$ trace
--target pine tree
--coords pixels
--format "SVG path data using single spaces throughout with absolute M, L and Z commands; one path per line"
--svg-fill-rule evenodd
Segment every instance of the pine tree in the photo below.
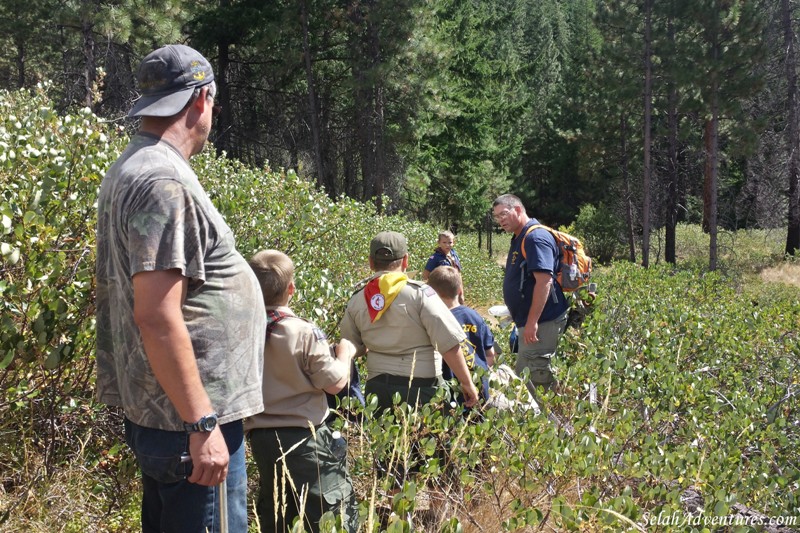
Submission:
M 752 65 L 764 55 L 762 40 L 763 20 L 756 2 L 744 0 L 686 0 L 682 7 L 697 31 L 692 55 L 686 59 L 695 67 L 686 71 L 693 84 L 699 88 L 704 119 L 705 173 L 703 227 L 710 234 L 709 257 L 709 269 L 715 271 L 717 264 L 717 235 L 718 231 L 717 210 L 719 159 L 719 133 L 720 121 L 732 118 L 739 111 L 741 99 L 754 93 L 758 88 L 758 81 L 751 76 Z
M 795 47 L 796 35 L 795 35 L 793 11 L 789 0 L 781 0 L 781 19 L 784 38 L 785 54 L 784 67 L 786 75 L 787 99 L 787 118 L 786 137 L 788 149 L 788 194 L 789 198 L 788 207 L 788 226 L 785 253 L 794 256 L 800 247 L 800 129 L 797 122 L 800 117 L 798 113 L 797 74 L 797 61 Z

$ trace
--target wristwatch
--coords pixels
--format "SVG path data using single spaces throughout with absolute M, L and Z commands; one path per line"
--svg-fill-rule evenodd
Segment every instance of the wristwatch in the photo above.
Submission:
M 217 413 L 212 413 L 202 417 L 196 423 L 190 423 L 184 422 L 184 428 L 187 433 L 202 432 L 211 432 L 216 428 L 218 421 L 218 417 Z

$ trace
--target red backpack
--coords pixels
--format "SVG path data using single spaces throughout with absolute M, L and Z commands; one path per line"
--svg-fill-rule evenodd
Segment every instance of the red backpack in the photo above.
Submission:
M 587 284 L 591 276 L 592 268 L 592 260 L 585 252 L 583 245 L 579 239 L 568 234 L 541 224 L 534 224 L 528 228 L 523 238 L 521 249 L 523 258 L 526 259 L 524 240 L 530 232 L 536 229 L 546 229 L 554 238 L 559 250 L 559 263 L 555 277 L 564 292 L 573 292 Z

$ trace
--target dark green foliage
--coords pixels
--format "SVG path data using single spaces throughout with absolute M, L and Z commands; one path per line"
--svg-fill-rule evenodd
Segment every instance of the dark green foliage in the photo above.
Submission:
M 621 431 L 629 436 L 618 450 L 619 474 L 636 479 L 639 506 L 653 513 L 680 511 L 679 493 L 692 484 L 706 496 L 706 511 L 725 515 L 731 504 L 737 501 L 774 515 L 797 513 L 798 501 L 787 485 L 800 478 L 796 465 L 799 433 L 790 421 L 797 416 L 798 402 L 781 401 L 791 390 L 799 359 L 792 331 L 800 313 L 796 289 L 766 286 L 753 293 L 738 285 L 737 280 L 695 271 L 656 267 L 650 271 L 617 263 L 612 269 L 604 270 L 600 281 L 603 288 L 602 314 L 591 316 L 582 335 L 590 356 L 570 363 L 569 375 L 577 383 L 596 382 L 601 398 L 610 393 L 607 406 L 611 415 L 597 431 Z M 783 422 L 769 416 L 780 411 Z
M 581 207 L 580 211 L 574 223 L 570 226 L 569 231 L 573 231 L 583 241 L 586 251 L 595 262 L 604 264 L 617 257 L 621 249 L 622 236 L 624 232 L 624 226 L 619 218 L 614 215 L 613 211 L 603 204 L 596 206 L 587 204 Z

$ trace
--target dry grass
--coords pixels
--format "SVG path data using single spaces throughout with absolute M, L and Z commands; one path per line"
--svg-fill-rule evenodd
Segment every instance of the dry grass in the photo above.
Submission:
M 766 268 L 761 271 L 760 277 L 764 282 L 775 283 L 781 283 L 800 287 L 800 264 L 790 263 L 783 263 L 776 266 Z
M 133 518 L 138 516 L 138 491 L 135 487 L 139 480 L 124 480 L 121 485 L 112 486 L 107 478 L 103 484 L 98 483 L 97 471 L 76 462 L 58 470 L 52 478 L 45 480 L 41 477 L 35 477 L 33 483 L 11 492 L 0 492 L 0 508 L 11 511 L 6 522 L 0 526 L 1 531 L 22 531 L 34 533 L 120 533 L 133 530 L 128 527 L 136 523 Z

